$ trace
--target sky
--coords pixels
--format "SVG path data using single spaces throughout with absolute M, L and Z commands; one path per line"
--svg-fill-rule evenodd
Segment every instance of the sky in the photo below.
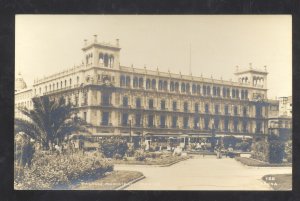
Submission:
M 15 71 L 20 72 L 28 85 L 32 85 L 34 79 L 60 72 L 81 63 L 83 59 L 82 47 L 85 39 L 92 42 L 94 33 L 98 35 L 98 42 L 102 41 L 115 43 L 116 38 L 120 40 L 121 53 L 120 60 L 121 65 L 141 68 L 154 69 L 159 68 L 160 71 L 187 74 L 191 71 L 194 76 L 212 77 L 216 79 L 231 80 L 236 80 L 234 74 L 237 65 L 240 70 L 249 68 L 249 63 L 252 63 L 252 67 L 264 70 L 264 66 L 267 66 L 268 76 L 268 98 L 273 98 L 292 95 L 292 17 L 287 15 L 186 15 L 51 15 L 16 15 Z

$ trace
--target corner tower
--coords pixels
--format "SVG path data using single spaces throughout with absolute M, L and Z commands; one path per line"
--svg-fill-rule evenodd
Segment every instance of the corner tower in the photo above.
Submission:
M 86 41 L 88 40 L 84 40 L 84 47 L 82 48 L 84 55 L 84 65 L 87 67 L 99 67 L 106 68 L 119 69 L 120 65 L 120 52 L 121 48 L 119 46 L 119 39 L 116 39 L 116 43 L 114 44 L 102 42 L 98 42 L 97 35 L 94 35 L 94 40 L 91 42 Z
M 266 69 L 266 66 L 264 66 L 264 70 L 260 70 L 252 68 L 252 64 L 250 63 L 249 69 L 241 71 L 240 72 L 238 66 L 235 73 L 239 83 L 253 87 L 267 89 L 267 77 L 268 73 Z

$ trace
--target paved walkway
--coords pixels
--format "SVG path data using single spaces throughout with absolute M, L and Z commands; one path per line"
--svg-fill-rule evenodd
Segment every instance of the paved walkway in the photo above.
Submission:
M 207 156 L 203 158 L 200 156 L 196 156 L 195 158 L 189 159 L 178 163 L 168 167 L 156 167 L 140 165 L 115 165 L 115 170 L 134 170 L 142 172 L 146 178 L 130 186 L 125 190 L 271 190 L 268 184 L 264 183 L 261 179 L 261 177 L 267 174 L 273 174 L 292 173 L 292 167 L 251 167 L 245 166 L 233 159 L 229 158 L 218 159 L 214 156 Z

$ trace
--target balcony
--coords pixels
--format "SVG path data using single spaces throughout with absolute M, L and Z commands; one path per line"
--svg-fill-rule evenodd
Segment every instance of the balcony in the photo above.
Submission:
M 159 125 L 159 128 L 168 128 L 168 126 L 166 125 Z
M 101 122 L 100 125 L 103 126 L 112 126 L 112 123 L 105 122 Z

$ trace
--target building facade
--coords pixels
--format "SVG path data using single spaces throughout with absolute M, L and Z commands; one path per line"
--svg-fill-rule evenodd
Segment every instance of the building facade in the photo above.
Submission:
M 126 135 L 130 134 L 137 135 L 153 134 L 158 135 L 178 135 L 182 134 L 193 135 L 201 135 L 210 134 L 213 130 L 219 135 L 263 135 L 268 133 L 268 116 L 270 111 L 267 96 L 267 71 L 252 68 L 242 71 L 238 70 L 234 73 L 237 81 L 228 81 L 187 75 L 177 74 L 144 68 L 127 67 L 120 65 L 120 52 L 119 39 L 113 44 L 98 42 L 96 36 L 90 44 L 86 40 L 83 49 L 84 62 L 80 65 L 56 74 L 34 81 L 31 93 L 35 97 L 47 95 L 53 98 L 64 97 L 67 103 L 72 103 L 78 115 L 92 125 L 90 129 L 96 135 Z

